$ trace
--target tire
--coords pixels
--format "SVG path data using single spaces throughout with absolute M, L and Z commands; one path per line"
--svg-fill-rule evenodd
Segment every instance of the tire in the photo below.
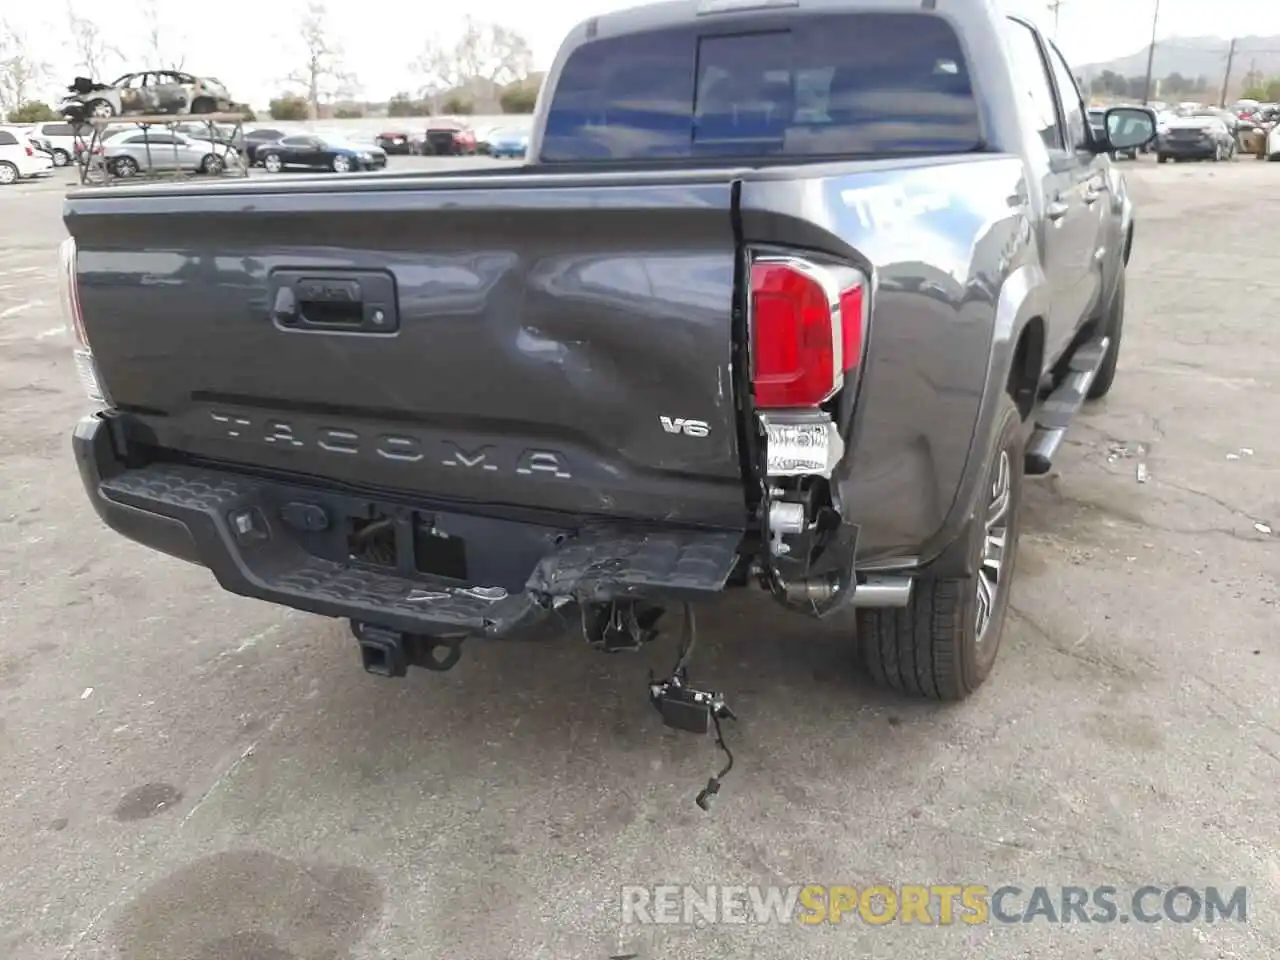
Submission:
M 52 152 L 53 160 L 55 167 L 62 167 L 70 165 L 72 161 L 71 155 L 66 151 L 56 147 Z
M 1123 324 L 1125 309 L 1125 271 L 1122 265 L 1116 283 L 1116 287 L 1105 319 L 1099 326 L 1098 333 L 1112 338 L 1107 353 L 1088 391 L 1087 400 L 1099 400 L 1110 392 L 1115 378 L 1123 331 Z
M 216 112 L 216 101 L 208 97 L 199 97 L 192 102 L 190 110 L 191 114 L 207 114 Z
M 1168 156 L 1162 153 L 1158 153 L 1156 158 L 1158 164 L 1164 164 L 1168 162 Z
M 127 156 L 118 158 L 113 162 L 113 171 L 117 177 L 125 178 L 135 176 L 139 171 L 139 166 L 136 161 Z
M 17 182 L 19 178 L 19 171 L 16 165 L 6 161 L 0 161 L 0 185 L 10 185 Z
M 1023 482 L 1025 430 L 1018 408 L 1010 395 L 1001 394 L 993 443 L 987 456 L 981 494 L 967 537 L 974 576 L 958 578 L 932 577 L 926 569 L 916 581 L 907 608 L 873 608 L 857 610 L 858 647 L 863 664 L 877 684 L 919 698 L 958 702 L 972 693 L 988 678 L 997 656 L 1016 564 Z M 997 515 L 993 532 L 1002 530 L 1003 546 L 988 546 L 988 521 L 997 498 L 1005 503 L 1003 515 Z M 979 594 L 992 597 L 983 629 L 979 627 Z M 997 577 L 992 595 L 979 584 L 989 585 L 992 570 Z M 988 549 L 996 563 L 984 563 Z M 1002 497 L 992 496 L 999 487 Z
M 283 164 L 279 154 L 275 152 L 268 152 L 262 155 L 261 160 L 262 166 L 270 173 L 280 173 L 283 169 Z
M 222 173 L 225 168 L 225 163 L 221 158 L 214 154 L 209 154 L 204 157 L 200 166 L 200 171 L 207 175 L 213 176 Z
M 116 112 L 112 104 L 108 101 L 104 99 L 99 98 L 89 101 L 86 105 L 86 114 L 91 117 L 98 118 L 109 118 L 115 116 Z
M 353 166 L 349 158 L 342 156 L 334 156 L 332 163 L 332 168 L 335 173 L 346 173 L 351 171 Z

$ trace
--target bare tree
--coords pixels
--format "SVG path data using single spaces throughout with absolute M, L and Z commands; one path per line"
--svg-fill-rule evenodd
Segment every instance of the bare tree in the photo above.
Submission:
M 48 64 L 29 55 L 30 47 L 24 34 L 6 21 L 0 21 L 0 113 L 6 116 L 31 99 L 50 72 Z
M 432 40 L 410 67 L 423 79 L 420 95 L 435 99 L 447 91 L 462 87 L 475 80 L 486 81 L 489 85 L 502 86 L 528 77 L 532 64 L 532 52 L 528 41 L 516 31 L 499 24 L 479 21 L 468 15 L 462 32 L 452 45 L 444 45 Z
M 106 79 L 107 66 L 113 61 L 124 59 L 119 49 L 106 41 L 98 24 L 94 21 L 80 16 L 72 4 L 68 2 L 67 11 L 70 38 L 76 57 L 76 68 L 92 79 Z
M 327 7 L 323 0 L 309 0 L 306 12 L 300 23 L 300 36 L 305 54 L 305 63 L 285 78 L 287 82 L 303 86 L 311 120 L 318 117 L 321 102 L 349 95 L 356 89 L 356 78 L 345 69 L 345 57 L 341 45 L 330 37 Z
M 182 70 L 185 64 L 186 58 L 184 38 L 171 36 L 163 27 L 157 0 L 141 0 L 141 11 L 145 25 L 145 45 L 143 58 L 149 68 L 163 70 Z

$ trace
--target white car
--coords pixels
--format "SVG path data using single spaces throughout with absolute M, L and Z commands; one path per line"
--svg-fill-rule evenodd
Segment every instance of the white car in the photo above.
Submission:
M 53 162 L 50 156 L 34 146 L 25 131 L 16 126 L 0 126 L 0 185 L 9 185 L 23 178 L 38 176 L 50 173 L 53 168 Z
M 53 153 L 54 165 L 59 167 L 68 165 L 73 162 L 77 155 L 77 138 L 74 125 L 64 121 L 37 123 L 26 128 L 31 136 L 48 144 Z

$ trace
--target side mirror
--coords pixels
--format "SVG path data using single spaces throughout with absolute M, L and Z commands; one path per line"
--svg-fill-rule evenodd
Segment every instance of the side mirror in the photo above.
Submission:
M 1156 136 L 1157 131 L 1154 117 L 1146 110 L 1129 107 L 1115 107 L 1107 110 L 1104 116 L 1104 126 L 1106 133 L 1106 142 L 1103 146 L 1107 152 L 1122 151 L 1138 149 L 1150 143 Z

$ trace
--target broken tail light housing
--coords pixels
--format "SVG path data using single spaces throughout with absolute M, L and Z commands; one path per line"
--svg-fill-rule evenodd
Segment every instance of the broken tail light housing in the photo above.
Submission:
M 751 260 L 750 329 L 752 389 L 765 442 L 767 476 L 778 477 L 819 475 L 829 477 L 844 453 L 838 427 L 823 406 L 844 388 L 848 375 L 860 366 L 864 348 L 868 306 L 866 277 L 853 267 L 788 255 L 757 255 Z
M 84 326 L 78 286 L 75 238 L 68 237 L 60 246 L 58 276 L 60 300 L 65 321 L 73 339 L 73 358 L 78 378 L 89 399 L 96 403 L 105 405 L 109 402 L 100 378 Z
M 761 256 L 751 263 L 751 329 L 752 383 L 757 407 L 764 409 L 813 409 L 831 399 L 843 385 L 846 374 L 860 364 L 865 319 L 863 275 L 850 267 L 820 265 L 799 257 Z

